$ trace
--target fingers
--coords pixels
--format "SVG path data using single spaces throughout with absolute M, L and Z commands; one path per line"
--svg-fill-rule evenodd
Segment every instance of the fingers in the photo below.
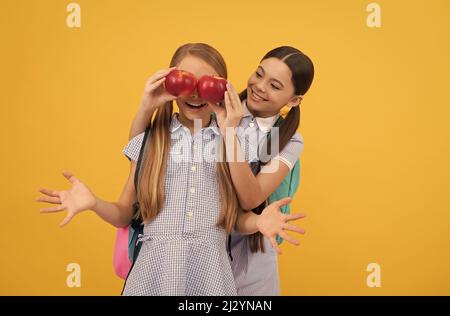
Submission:
M 294 238 L 287 234 L 286 232 L 282 231 L 278 233 L 279 236 L 288 242 L 297 246 L 300 245 L 299 241 L 298 241 Z
M 65 171 L 62 173 L 64 177 L 70 181 L 72 183 L 77 183 L 75 182 L 79 181 L 72 173 L 68 171 Z
M 235 90 L 233 85 L 229 82 L 227 82 L 227 92 L 228 90 L 233 97 L 237 94 Z
M 73 215 L 68 215 L 59 225 L 61 228 L 68 224 L 72 219 L 73 217 Z
M 275 238 L 276 237 L 271 237 L 270 239 L 272 246 L 277 252 L 278 254 L 282 254 L 282 252 Z
M 228 91 L 227 90 L 224 94 L 225 107 L 227 112 L 227 116 L 229 114 L 233 111 L 233 109 L 230 98 Z
M 65 206 L 61 205 L 58 205 L 58 206 L 47 208 L 41 209 L 40 212 L 43 213 L 52 213 L 61 211 L 65 209 Z
M 162 78 L 167 76 L 171 71 L 177 68 L 178 67 L 170 67 L 172 68 L 164 69 L 160 70 L 153 74 L 147 81 L 146 85 L 151 85 L 158 81 Z
M 292 231 L 295 232 L 302 234 L 305 234 L 305 230 L 297 226 L 286 223 L 284 224 L 283 225 L 283 229 L 286 230 Z
M 288 214 L 290 215 L 286 215 L 285 218 L 286 222 L 297 220 L 303 218 L 307 217 L 306 216 L 305 214 Z
M 55 190 L 43 189 L 39 189 L 39 193 L 40 192 L 48 196 L 53 197 L 59 197 L 59 192 Z
M 61 204 L 61 201 L 59 197 L 51 197 L 43 196 L 35 199 L 35 201 L 40 202 L 45 202 L 55 204 Z
M 166 77 L 163 77 L 148 87 L 147 93 L 151 93 L 155 91 L 159 88 L 162 88 L 162 84 L 166 81 Z M 165 92 L 163 98 L 166 101 L 164 102 L 171 101 L 177 99 L 177 96 L 172 95 L 166 91 Z
M 229 95 L 232 107 L 237 111 L 243 112 L 243 107 L 238 94 L 231 83 L 228 83 L 227 86 L 227 90 L 229 91 Z
M 166 77 L 164 77 L 160 79 L 153 83 L 149 86 L 149 90 L 154 90 L 160 86 L 162 85 L 162 84 L 166 79 Z
M 290 197 L 286 197 L 282 199 L 274 202 L 273 205 L 274 203 L 277 207 L 281 207 L 288 204 L 292 201 L 292 198 Z
M 234 97 L 233 99 L 234 91 L 232 86 L 228 81 L 227 86 L 227 91 L 225 93 L 227 97 L 229 104 L 232 109 L 234 109 L 236 105 L 234 103 Z

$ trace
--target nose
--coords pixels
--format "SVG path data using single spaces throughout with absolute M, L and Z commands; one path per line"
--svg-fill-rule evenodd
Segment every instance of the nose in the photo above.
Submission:
M 189 96 L 192 101 L 196 101 L 200 99 L 200 97 L 198 95 L 197 87 L 196 87 L 190 96 Z
M 265 93 L 264 82 L 260 81 L 261 82 L 257 82 L 255 85 L 257 92 Z
M 189 96 L 185 97 L 191 101 L 189 102 L 193 102 L 204 101 L 199 97 L 198 93 L 197 86 L 192 93 Z

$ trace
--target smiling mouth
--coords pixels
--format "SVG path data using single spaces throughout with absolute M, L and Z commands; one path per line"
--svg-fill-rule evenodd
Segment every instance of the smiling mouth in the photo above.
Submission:
M 205 104 L 207 103 L 199 104 L 194 104 L 186 102 L 185 102 L 188 106 L 189 107 L 199 109 L 197 108 L 201 108 L 207 105 Z
M 258 101 L 267 101 L 267 100 L 258 95 L 252 88 L 251 91 L 251 92 L 254 99 Z

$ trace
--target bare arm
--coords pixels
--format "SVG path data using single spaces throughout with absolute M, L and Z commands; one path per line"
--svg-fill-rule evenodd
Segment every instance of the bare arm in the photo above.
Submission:
M 153 74 L 146 82 L 140 106 L 131 126 L 129 134 L 129 140 L 141 133 L 145 131 L 150 122 L 153 115 L 158 107 L 163 106 L 168 102 L 175 100 L 177 98 L 171 95 L 165 90 L 164 85 L 165 78 L 175 67 L 161 70 Z
M 259 215 L 258 215 L 251 211 L 240 211 L 240 212 L 237 219 L 235 229 L 236 231 L 243 235 L 249 235 L 258 232 L 257 222 Z
M 215 104 L 210 104 L 216 114 L 221 132 L 224 138 L 226 150 L 226 156 L 230 171 L 231 176 L 241 207 L 248 210 L 257 207 L 273 193 L 289 172 L 289 167 L 285 164 L 276 159 L 271 159 L 264 169 L 272 171 L 267 173 L 261 172 L 255 176 L 250 168 L 249 164 L 243 159 L 244 155 L 242 151 L 235 127 L 238 126 L 243 114 L 243 107 L 238 95 L 232 85 L 228 84 L 224 97 L 225 107 Z M 251 188 L 251 193 L 248 189 Z
M 131 163 L 130 172 L 127 182 L 119 199 L 117 202 L 108 202 L 96 197 L 96 201 L 92 209 L 99 217 L 116 227 L 124 227 L 130 224 L 133 216 L 133 210 L 132 206 L 136 199 L 136 194 L 134 184 L 134 176 L 136 168 L 136 162 L 132 161 Z
M 238 218 L 235 227 L 236 231 L 244 235 L 252 234 L 258 231 L 271 240 L 272 246 L 277 250 L 278 254 L 282 252 L 278 245 L 275 238 L 278 235 L 287 241 L 295 245 L 299 245 L 298 241 L 286 233 L 286 231 L 291 231 L 303 234 L 306 232 L 302 229 L 294 225 L 288 223 L 288 222 L 306 217 L 304 214 L 283 214 L 280 210 L 281 207 L 291 202 L 291 198 L 288 197 L 272 203 L 265 208 L 260 215 L 258 215 L 250 211 L 243 211 L 238 214 Z
M 130 129 L 129 136 L 129 140 L 130 140 L 139 134 L 145 131 L 146 127 L 147 128 L 156 109 L 152 108 L 145 108 L 145 107 L 141 105 L 138 110 L 133 120 L 132 125 Z
M 71 172 L 64 172 L 63 174 L 72 184 L 72 189 L 61 191 L 42 189 L 38 190 L 45 195 L 38 198 L 35 201 L 57 204 L 57 206 L 48 208 L 41 209 L 41 213 L 49 213 L 58 212 L 67 209 L 67 215 L 60 225 L 61 227 L 70 222 L 75 215 L 87 210 L 92 210 L 101 218 L 107 222 L 117 227 L 123 227 L 127 225 L 132 221 L 133 211 L 132 205 L 137 200 L 134 184 L 134 176 L 136 168 L 136 162 L 132 161 L 129 176 L 118 202 L 107 202 L 95 196 L 89 188 L 89 187 L 79 180 Z M 169 94 L 165 89 L 163 84 L 167 75 L 172 70 L 177 67 L 160 70 L 151 76 L 146 82 L 140 107 L 132 125 L 129 136 L 130 139 L 144 131 L 157 108 L 177 98 Z
M 136 195 L 134 187 L 134 175 L 136 168 L 136 163 L 132 161 L 130 169 L 130 174 L 118 202 L 109 202 L 102 200 L 94 195 L 88 186 L 75 177 L 71 172 L 63 172 L 64 177 L 70 181 L 73 186 L 68 190 L 59 191 L 44 189 L 38 190 L 45 195 L 36 199 L 36 201 L 54 204 L 58 206 L 41 209 L 41 213 L 52 213 L 67 210 L 67 214 L 60 226 L 62 227 L 69 223 L 74 216 L 84 211 L 91 210 L 95 212 L 100 218 L 116 227 L 123 227 L 127 225 L 131 222 L 133 214 L 132 204 L 136 201 Z
M 265 167 L 273 172 L 264 173 L 260 172 L 255 177 L 249 165 L 246 161 L 242 161 L 243 154 L 239 140 L 235 132 L 229 130 L 225 137 L 224 135 L 228 163 L 230 168 L 230 172 L 240 204 L 245 209 L 252 209 L 258 206 L 266 200 L 276 189 L 287 175 L 290 169 L 286 164 L 276 159 L 271 159 Z M 251 187 L 251 194 L 248 192 Z

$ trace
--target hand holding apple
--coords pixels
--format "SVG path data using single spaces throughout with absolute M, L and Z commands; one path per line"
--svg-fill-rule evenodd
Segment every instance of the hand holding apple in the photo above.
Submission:
M 167 92 L 163 85 L 167 75 L 177 67 L 172 67 L 172 68 L 160 70 L 153 74 L 147 81 L 145 85 L 144 91 L 141 102 L 141 108 L 145 111 L 154 111 L 158 107 L 166 103 L 175 99 L 175 97 Z
M 241 120 L 244 113 L 244 109 L 239 97 L 233 86 L 229 82 L 226 87 L 228 89 L 224 93 L 224 99 L 225 107 L 218 105 L 214 103 L 209 103 L 213 110 L 216 114 L 217 121 L 220 128 L 221 132 L 224 137 L 226 136 L 226 128 L 234 128 L 239 126 Z

